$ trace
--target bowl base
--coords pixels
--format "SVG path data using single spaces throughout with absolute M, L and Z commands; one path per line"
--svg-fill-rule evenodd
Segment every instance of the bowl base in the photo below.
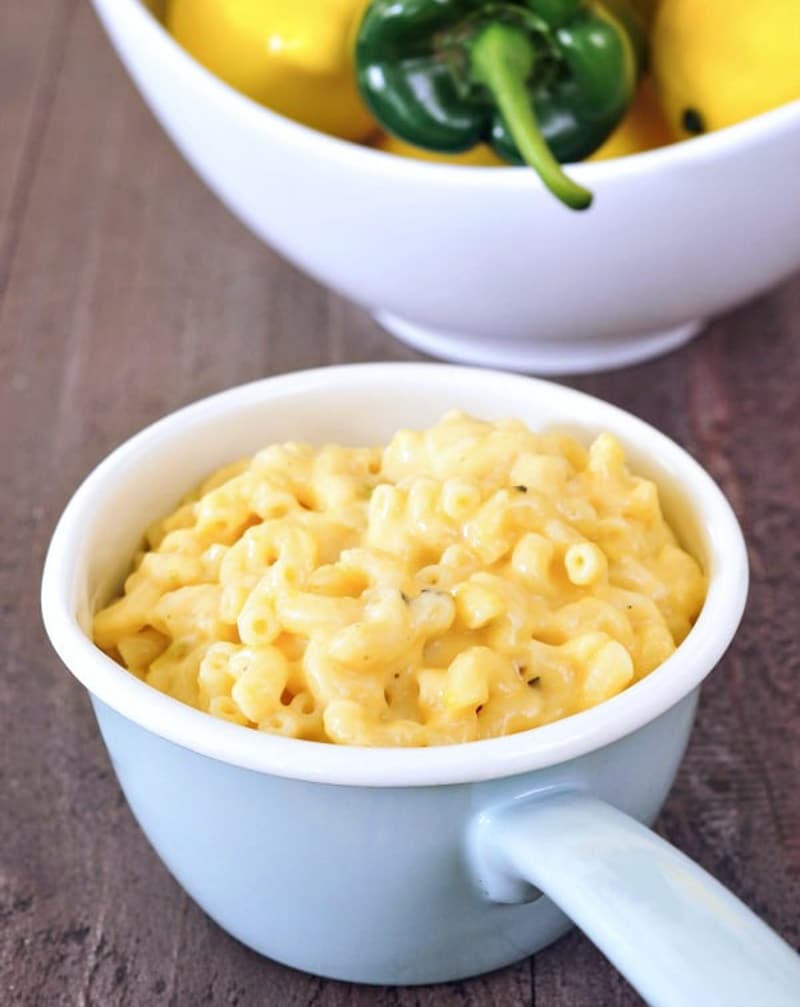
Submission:
M 559 339 L 530 343 L 519 340 L 488 339 L 471 339 L 459 334 L 419 326 L 387 312 L 374 313 L 377 322 L 399 340 L 427 354 L 453 362 L 543 375 L 599 372 L 642 362 L 677 349 L 698 334 L 705 323 L 698 319 L 670 329 L 639 336 L 629 336 L 599 340 L 579 340 Z

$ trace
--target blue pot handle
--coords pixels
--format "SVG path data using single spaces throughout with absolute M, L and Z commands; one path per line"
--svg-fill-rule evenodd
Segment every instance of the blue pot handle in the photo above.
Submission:
M 800 1003 L 800 956 L 737 898 L 699 866 L 639 822 L 598 799 L 573 791 L 521 798 L 480 815 L 471 838 L 471 857 L 477 880 L 490 899 L 500 902 L 528 902 L 541 891 L 556 903 L 614 963 L 652 1007 L 798 1007 Z

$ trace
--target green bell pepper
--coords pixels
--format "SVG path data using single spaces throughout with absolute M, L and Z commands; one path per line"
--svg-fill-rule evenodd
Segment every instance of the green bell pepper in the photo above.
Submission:
M 560 163 L 583 159 L 600 146 L 623 117 L 634 94 L 641 61 L 640 39 L 636 37 L 635 22 L 618 8 L 618 0 L 410 0 L 373 0 L 364 14 L 356 36 L 355 57 L 359 87 L 372 112 L 386 130 L 417 146 L 454 154 L 486 141 L 506 160 L 531 165 L 548 188 L 570 208 L 588 208 L 593 195 L 563 173 Z

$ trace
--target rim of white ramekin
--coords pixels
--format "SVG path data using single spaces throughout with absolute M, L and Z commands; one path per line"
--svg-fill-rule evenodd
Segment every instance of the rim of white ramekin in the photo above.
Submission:
M 592 396 L 546 381 L 501 372 L 449 365 L 405 363 L 341 365 L 267 378 L 213 395 L 166 416 L 119 446 L 89 474 L 68 503 L 53 534 L 43 573 L 42 604 L 44 624 L 53 646 L 71 673 L 99 700 L 151 732 L 203 755 L 254 771 L 327 784 L 371 786 L 414 786 L 457 783 L 509 776 L 564 762 L 605 746 L 633 732 L 671 708 L 700 684 L 726 650 L 741 618 L 748 586 L 747 555 L 742 533 L 729 503 L 707 472 L 681 447 L 640 419 Z M 76 614 L 79 585 L 76 579 L 92 519 L 104 495 L 114 488 L 116 476 L 169 445 L 170 440 L 186 430 L 271 398 L 312 395 L 333 384 L 366 383 L 369 387 L 394 386 L 395 392 L 413 387 L 415 380 L 460 387 L 477 380 L 495 385 L 498 392 L 524 381 L 530 394 L 555 396 L 563 403 L 564 419 L 590 408 L 598 429 L 626 427 L 625 439 L 639 452 L 650 452 L 681 486 L 707 537 L 710 581 L 707 599 L 695 626 L 674 654 L 646 678 L 602 705 L 551 724 L 508 737 L 453 745 L 413 749 L 347 747 L 281 737 L 234 725 L 193 709 L 143 683 L 100 651 L 81 629 Z M 469 409 L 468 391 L 463 407 Z
M 321 133 L 276 113 L 237 91 L 207 70 L 181 47 L 140 0 L 92 0 L 109 22 L 118 22 L 126 33 L 132 32 L 157 55 L 171 61 L 182 76 L 191 79 L 200 100 L 227 105 L 231 115 L 268 134 L 276 135 L 315 158 L 327 158 L 357 170 L 369 170 L 370 164 L 390 179 L 424 180 L 431 185 L 485 189 L 529 189 L 531 185 L 543 185 L 527 167 L 485 167 L 445 164 L 395 156 L 374 148 Z M 592 187 L 608 180 L 649 173 L 660 174 L 675 167 L 696 165 L 723 158 L 728 155 L 745 156 L 749 149 L 786 131 L 800 129 L 800 103 L 799 99 L 744 121 L 703 135 L 655 149 L 604 161 L 576 163 L 568 168 L 579 183 Z

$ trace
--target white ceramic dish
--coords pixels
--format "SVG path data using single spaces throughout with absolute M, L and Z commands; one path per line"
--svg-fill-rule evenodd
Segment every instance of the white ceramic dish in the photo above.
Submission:
M 699 687 L 727 646 L 739 622 L 747 589 L 747 556 L 738 523 L 715 483 L 682 449 L 639 420 L 611 406 L 566 388 L 505 374 L 434 365 L 362 365 L 291 374 L 234 389 L 172 414 L 117 449 L 80 486 L 54 532 L 44 574 L 42 600 L 46 630 L 67 667 L 90 691 L 101 730 L 128 802 L 163 861 L 199 904 L 230 933 L 262 953 L 314 973 L 362 982 L 415 983 L 455 979 L 492 969 L 537 951 L 577 922 L 655 1007 L 794 1007 L 800 983 L 800 962 L 790 948 L 719 884 L 644 826 L 655 818 L 677 771 L 691 727 Z M 223 463 L 284 439 L 379 444 L 401 426 L 432 424 L 446 409 L 460 406 L 488 419 L 515 415 L 538 429 L 558 424 L 586 437 L 607 428 L 621 439 L 634 468 L 658 480 L 666 512 L 688 546 L 702 559 L 711 580 L 707 600 L 695 627 L 673 656 L 644 680 L 594 709 L 524 734 L 473 743 L 418 750 L 349 748 L 271 736 L 212 718 L 155 691 L 102 655 L 87 636 L 92 614 L 119 585 L 146 524 L 172 509 L 183 492 Z
M 230 89 L 187 55 L 138 0 L 92 0 L 120 56 L 165 130 L 207 184 L 251 230 L 311 275 L 370 311 L 397 337 L 422 350 L 455 361 L 546 373 L 597 370 L 642 360 L 679 345 L 698 331 L 702 321 L 756 295 L 800 267 L 800 102 L 691 142 L 608 162 L 575 166 L 570 173 L 597 194 L 593 208 L 582 215 L 562 208 L 527 168 L 465 168 L 411 161 L 327 137 L 276 115 Z

